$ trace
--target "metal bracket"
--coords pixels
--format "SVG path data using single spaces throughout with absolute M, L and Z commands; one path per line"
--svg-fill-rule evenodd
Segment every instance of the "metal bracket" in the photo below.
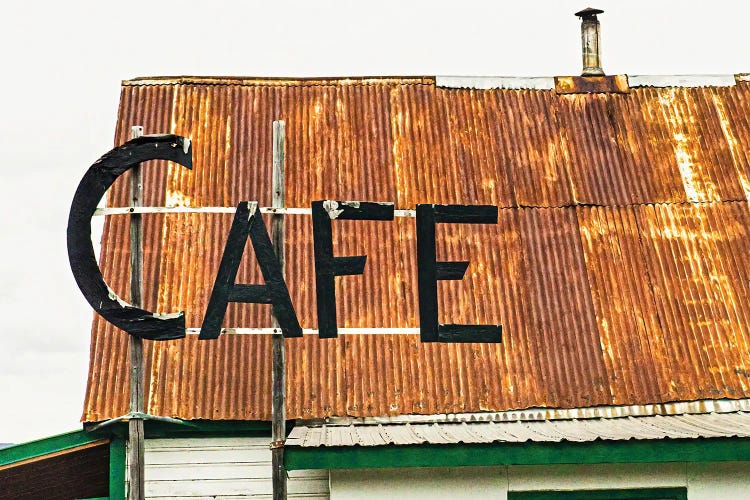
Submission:
M 116 417 L 100 423 L 92 427 L 89 431 L 93 432 L 120 422 L 127 422 L 138 419 L 143 420 L 159 421 L 169 423 L 191 427 L 197 427 L 195 424 L 179 419 L 168 417 L 153 415 L 142 412 L 130 412 L 124 415 Z

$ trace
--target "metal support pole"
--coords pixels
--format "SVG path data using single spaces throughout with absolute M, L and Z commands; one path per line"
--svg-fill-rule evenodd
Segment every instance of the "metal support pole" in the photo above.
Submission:
M 271 441 L 273 500 L 287 500 L 287 478 L 284 466 L 284 450 L 286 419 L 285 414 L 286 387 L 285 370 L 285 348 L 283 334 L 279 331 L 272 334 L 272 443 Z M 272 208 L 284 208 L 285 121 L 273 121 L 273 141 Z M 284 239 L 284 219 L 283 214 L 273 214 L 271 224 L 271 238 L 282 272 L 285 273 L 285 259 L 283 243 Z M 274 314 L 273 319 L 273 327 L 278 329 L 280 325 Z
M 128 449 L 128 500 L 144 500 L 144 421 L 140 416 L 129 418 Z M 130 302 L 137 307 L 142 307 L 143 293 L 143 234 L 142 215 L 133 213 L 130 217 L 130 261 L 131 265 L 130 282 Z M 132 335 L 128 335 L 130 356 L 130 394 L 129 413 L 144 413 L 144 405 L 143 340 Z M 131 170 L 131 206 L 143 206 L 143 185 L 140 164 Z M 131 138 L 137 138 L 143 136 L 143 126 L 134 126 L 131 130 Z

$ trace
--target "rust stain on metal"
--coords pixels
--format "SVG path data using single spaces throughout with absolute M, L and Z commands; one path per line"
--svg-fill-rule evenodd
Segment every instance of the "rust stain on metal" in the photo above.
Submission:
M 116 143 L 125 141 L 131 125 L 142 124 L 146 133 L 173 132 L 193 139 L 195 170 L 144 168 L 145 205 L 233 206 L 245 199 L 270 205 L 271 121 L 282 118 L 287 124 L 287 205 L 306 208 L 315 199 L 394 201 L 398 209 L 412 209 L 418 202 L 492 204 L 501 207 L 497 226 L 446 225 L 438 230 L 438 259 L 472 261 L 465 280 L 439 284 L 441 322 L 503 324 L 504 344 L 425 345 L 415 335 L 349 336 L 323 341 L 315 337 L 288 340 L 288 418 L 454 413 L 538 407 L 565 408 L 750 397 L 750 274 L 748 183 L 750 176 L 750 82 L 719 88 L 635 88 L 626 93 L 560 94 L 551 90 L 481 90 L 436 88 L 430 78 L 284 80 L 188 78 L 126 81 L 122 89 Z M 188 419 L 270 419 L 270 336 L 227 336 L 205 343 L 194 338 L 146 345 L 147 412 Z M 402 218 L 392 222 L 336 221 L 333 246 L 338 255 L 369 255 L 364 274 L 336 281 L 341 327 L 418 327 L 414 220 Z M 200 325 L 231 220 L 228 214 L 145 215 L 144 305 L 151 310 L 186 310 L 188 327 Z M 127 337 L 97 317 L 93 325 L 90 369 L 83 419 L 96 422 L 127 411 Z M 311 222 L 306 216 L 287 216 L 288 285 L 303 328 L 316 328 Z M 106 218 L 101 265 L 105 278 L 121 296 L 127 295 L 129 253 L 127 218 Z M 231 304 L 224 326 L 270 326 L 269 307 L 255 304 Z M 258 283 L 262 279 L 248 248 L 237 282 Z M 117 183 L 108 199 L 111 206 L 127 205 L 128 183 Z
M 555 92 L 559 94 L 600 93 L 621 93 L 626 94 L 630 92 L 627 75 L 610 75 L 606 76 L 563 76 L 555 77 Z

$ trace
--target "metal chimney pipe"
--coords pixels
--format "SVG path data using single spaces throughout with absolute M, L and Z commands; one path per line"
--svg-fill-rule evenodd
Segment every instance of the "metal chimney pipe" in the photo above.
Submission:
M 600 47 L 600 24 L 596 16 L 604 12 L 602 10 L 589 7 L 574 14 L 581 18 L 581 31 L 583 67 L 582 76 L 603 76 L 604 72 L 601 66 Z

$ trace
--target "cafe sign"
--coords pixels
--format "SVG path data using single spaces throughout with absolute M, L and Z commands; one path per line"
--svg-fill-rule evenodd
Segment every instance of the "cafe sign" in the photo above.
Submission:
M 153 340 L 170 340 L 185 337 L 185 313 L 164 314 L 148 311 L 132 305 L 123 300 L 106 284 L 97 263 L 91 239 L 91 219 L 101 198 L 120 175 L 143 162 L 151 160 L 168 160 L 188 169 L 192 168 L 191 140 L 175 135 L 152 135 L 134 139 L 108 152 L 90 167 L 83 177 L 74 196 L 68 220 L 67 241 L 69 261 L 78 286 L 93 309 L 109 322 L 133 336 Z M 285 337 L 301 337 L 302 331 L 285 279 L 256 201 L 242 201 L 237 206 L 198 339 L 217 339 L 222 332 L 221 325 L 229 302 L 270 304 Z M 444 324 L 438 322 L 437 281 L 462 279 L 469 265 L 467 261 L 437 261 L 436 256 L 436 224 L 498 224 L 498 207 L 485 205 L 449 205 L 419 204 L 416 208 L 416 244 L 420 333 L 421 342 L 501 342 L 501 326 Z M 392 221 L 394 217 L 394 202 L 320 200 L 311 203 L 318 329 L 319 338 L 336 338 L 338 334 L 336 314 L 335 278 L 363 274 L 367 256 L 335 256 L 333 250 L 332 227 L 336 220 L 361 220 Z M 238 270 L 248 238 L 251 243 L 263 277 L 263 284 L 235 283 Z

